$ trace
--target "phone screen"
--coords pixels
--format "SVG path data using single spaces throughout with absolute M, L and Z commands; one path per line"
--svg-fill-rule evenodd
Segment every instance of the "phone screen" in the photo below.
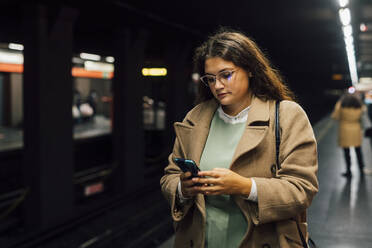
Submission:
M 193 160 L 189 159 L 177 158 L 173 158 L 174 162 L 178 165 L 183 172 L 191 171 L 192 177 L 198 177 L 198 173 L 200 170 L 199 168 Z

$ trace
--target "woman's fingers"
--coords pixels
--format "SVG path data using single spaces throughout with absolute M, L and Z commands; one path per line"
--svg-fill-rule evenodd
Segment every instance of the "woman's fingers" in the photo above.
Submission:
M 220 195 L 221 193 L 221 187 L 217 185 L 209 186 L 211 185 L 205 185 L 197 187 L 197 190 L 201 193 L 207 195 Z
M 201 184 L 210 185 L 218 184 L 219 180 L 220 182 L 219 178 L 208 178 L 194 177 L 196 178 L 192 178 L 192 182 L 195 183 Z
M 211 171 L 202 171 L 198 172 L 198 176 L 203 177 L 213 177 L 215 178 L 220 176 L 221 172 L 222 171 L 217 170 L 213 170 Z

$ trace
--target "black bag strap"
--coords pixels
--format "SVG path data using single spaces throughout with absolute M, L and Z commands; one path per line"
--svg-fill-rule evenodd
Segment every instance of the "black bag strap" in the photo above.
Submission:
M 281 101 L 277 100 L 275 105 L 275 127 L 276 153 L 276 162 L 278 171 L 281 167 L 279 160 L 279 152 L 281 139 L 280 138 L 280 131 L 279 114 L 279 110 L 280 102 Z M 296 222 L 297 226 L 300 238 L 301 238 L 301 241 L 304 248 L 308 248 L 308 246 L 304 237 L 300 229 L 299 224 L 296 220 Z
M 279 121 L 279 111 L 280 101 L 276 101 L 275 118 L 275 128 L 276 146 L 276 163 L 278 171 L 281 167 L 279 160 L 279 153 L 281 138 L 280 140 L 280 135 L 279 126 L 280 128 Z

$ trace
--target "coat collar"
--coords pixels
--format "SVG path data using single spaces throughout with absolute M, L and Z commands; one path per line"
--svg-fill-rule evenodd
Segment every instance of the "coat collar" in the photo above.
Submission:
M 203 126 L 209 128 L 213 116 L 219 105 L 216 100 L 213 99 L 201 104 L 199 108 L 195 108 L 187 115 L 185 119 L 193 126 L 197 126 L 201 124 Z M 247 126 L 249 126 L 253 123 L 258 121 L 267 122 L 269 119 L 269 101 L 264 101 L 259 98 L 254 96 L 252 99 L 251 107 L 248 115 Z
M 174 124 L 175 131 L 183 153 L 183 156 L 194 160 L 198 165 L 208 136 L 210 126 L 213 116 L 219 105 L 216 100 L 213 99 L 196 106 L 194 109 L 189 112 L 182 123 L 178 122 Z M 269 107 L 270 109 L 270 102 L 261 100 L 257 97 L 253 97 L 250 110 L 249 110 L 246 128 L 233 156 L 233 162 L 244 153 L 252 149 L 261 142 L 267 132 L 270 114 Z

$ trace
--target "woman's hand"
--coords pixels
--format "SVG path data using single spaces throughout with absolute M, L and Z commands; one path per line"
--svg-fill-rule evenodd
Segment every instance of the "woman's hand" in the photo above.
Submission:
M 180 178 L 182 195 L 186 198 L 190 198 L 201 192 L 195 187 L 195 182 L 192 181 L 191 176 L 192 175 L 191 172 L 187 172 L 185 173 L 181 173 Z
M 252 183 L 251 179 L 242 176 L 228 169 L 222 168 L 216 168 L 210 171 L 202 171 L 197 174 L 201 177 L 196 177 L 191 180 L 193 184 L 199 183 L 204 186 L 194 186 L 196 192 L 208 195 L 219 195 L 223 194 L 232 195 L 236 194 L 245 195 L 249 195 L 251 190 Z

